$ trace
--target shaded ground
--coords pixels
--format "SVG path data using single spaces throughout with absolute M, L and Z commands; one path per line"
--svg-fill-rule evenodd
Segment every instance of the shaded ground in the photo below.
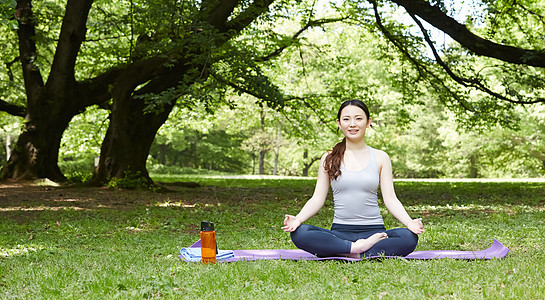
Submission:
M 89 210 L 102 207 L 121 208 L 138 204 L 142 204 L 149 203 L 160 198 L 160 194 L 156 194 L 146 191 L 122 191 L 104 187 L 86 187 L 64 186 L 40 185 L 28 182 L 24 183 L 5 183 L 0 183 L 0 211 L 13 211 L 15 210 L 24 211 L 56 210 L 69 208 L 76 210 Z
M 0 212 L 16 211 L 29 213 L 47 210 L 54 211 L 66 209 L 87 211 L 101 208 L 121 210 L 128 210 L 138 206 L 170 206 L 193 207 L 200 204 L 207 205 L 214 205 L 220 202 L 224 204 L 243 202 L 249 204 L 266 200 L 273 200 L 287 197 L 310 196 L 310 192 L 300 188 L 287 191 L 286 189 L 272 188 L 221 187 L 213 186 L 200 186 L 194 183 L 180 182 L 158 183 L 164 189 L 160 191 L 140 190 L 127 190 L 104 187 L 91 187 L 70 185 L 64 186 L 59 186 L 53 183 L 15 182 L 0 182 Z
M 162 183 L 163 190 L 159 192 L 146 190 L 126 190 L 103 187 L 90 187 L 70 185 L 58 186 L 51 182 L 0 182 L 0 213 L 11 216 L 10 212 L 17 212 L 18 218 L 30 217 L 41 211 L 52 211 L 65 210 L 88 211 L 98 209 L 128 210 L 140 206 L 167 206 L 192 207 L 200 205 L 232 204 L 251 214 L 254 205 L 266 205 L 272 201 L 280 200 L 285 202 L 283 209 L 298 209 L 311 196 L 314 186 L 314 182 L 290 184 L 290 179 L 280 183 L 246 187 L 220 183 L 219 186 L 180 182 Z M 492 212 L 499 205 L 505 213 L 511 214 L 513 209 L 521 210 L 525 207 L 541 210 L 545 205 L 545 182 L 514 183 L 474 182 L 423 182 L 396 182 L 396 191 L 398 196 L 410 211 L 412 205 L 419 216 L 461 214 L 472 215 Z M 260 181 L 251 181 L 252 185 Z M 332 204 L 328 201 L 326 207 Z

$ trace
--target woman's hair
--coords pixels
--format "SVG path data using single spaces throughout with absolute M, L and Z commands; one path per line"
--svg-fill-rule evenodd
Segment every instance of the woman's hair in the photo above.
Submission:
M 330 179 L 336 179 L 341 173 L 340 167 L 346 148 L 346 138 L 343 138 L 343 140 L 335 145 L 331 151 L 326 157 L 324 166 L 325 170 L 328 174 Z M 355 99 L 352 100 L 349 100 L 342 103 L 338 111 L 337 120 L 340 120 L 342 110 L 346 107 L 350 105 L 357 106 L 363 110 L 368 121 L 370 117 L 369 109 L 362 101 Z

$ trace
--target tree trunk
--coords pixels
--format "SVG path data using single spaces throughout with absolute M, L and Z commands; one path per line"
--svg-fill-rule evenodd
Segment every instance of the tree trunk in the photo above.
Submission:
M 162 55 L 146 60 L 134 62 L 122 71 L 112 90 L 113 96 L 113 107 L 110 116 L 110 124 L 105 138 L 101 147 L 101 154 L 99 164 L 94 173 L 92 183 L 103 184 L 114 178 L 128 178 L 153 184 L 146 169 L 146 160 L 152 143 L 157 131 L 167 119 L 169 114 L 176 102 L 177 95 L 166 101 L 163 99 L 159 102 L 150 101 L 156 105 L 154 111 L 146 112 L 145 98 L 150 95 L 157 95 L 168 89 L 191 84 L 204 81 L 209 76 L 208 69 L 211 63 L 209 49 L 222 45 L 252 22 L 260 15 L 266 11 L 272 0 L 256 1 L 240 12 L 234 18 L 230 18 L 239 1 L 216 1 L 204 0 L 201 4 L 202 19 L 196 19 L 194 23 L 196 27 L 192 34 L 185 37 L 185 46 L 171 56 Z M 207 32 L 211 25 L 219 34 L 210 36 L 206 35 L 204 44 L 202 38 L 196 38 L 199 34 Z M 209 25 L 204 26 L 203 22 Z
M 253 153 L 251 154 L 252 160 L 252 175 L 255 175 L 255 154 Z
M 265 156 L 267 152 L 266 150 L 261 150 L 259 153 L 259 175 L 261 175 L 265 174 L 264 162 Z
M 282 139 L 281 133 L 281 129 L 282 123 L 280 122 L 278 123 L 277 134 L 276 144 L 275 159 L 274 164 L 273 175 L 277 175 L 278 169 L 279 152 L 281 143 L 281 137 Z
M 304 168 L 303 166 L 302 176 L 308 176 L 308 172 L 310 167 L 310 164 L 307 164 L 306 161 L 308 157 L 308 149 L 304 149 L 303 156 Z
M 12 150 L 11 143 L 12 145 L 11 135 L 9 134 L 7 134 L 6 141 L 6 161 L 9 161 L 11 154 Z
M 157 121 L 151 123 L 151 118 L 135 118 L 135 114 L 130 112 L 121 113 L 117 112 L 111 112 L 112 119 L 101 147 L 101 153 L 98 167 L 95 170 L 92 182 L 94 184 L 105 184 L 113 178 L 125 178 L 144 181 L 143 183 L 149 184 L 153 183 L 146 168 L 146 163 L 150 147 L 161 124 L 157 125 Z M 117 121 L 120 118 L 132 121 L 131 122 Z M 165 121 L 169 111 L 163 113 Z
M 36 44 L 35 27 L 31 0 L 18 0 L 15 16 L 18 22 L 18 36 L 20 57 L 27 99 L 26 118 L 27 122 L 10 159 L 0 173 L 0 177 L 22 179 L 44 177 L 56 180 L 65 179 L 57 165 L 57 158 L 63 133 L 71 118 L 92 104 L 103 104 L 113 98 L 113 104 L 110 125 L 102 145 L 100 160 L 93 177 L 93 181 L 103 183 L 112 178 L 121 178 L 133 175 L 151 182 L 145 166 L 150 147 L 157 131 L 167 118 L 176 100 L 158 102 L 155 111 L 147 112 L 143 97 L 152 94 L 156 95 L 170 88 L 178 87 L 183 79 L 185 84 L 206 80 L 208 67 L 214 62 L 210 58 L 211 49 L 221 45 L 237 34 L 267 10 L 272 0 L 255 1 L 238 10 L 239 1 L 221 1 L 201 0 L 201 9 L 194 21 L 193 36 L 186 36 L 186 47 L 172 53 L 164 53 L 144 60 L 113 68 L 94 78 L 78 82 L 75 78 L 75 66 L 81 44 L 85 39 L 87 19 L 93 0 L 68 0 L 51 69 L 44 84 L 37 59 L 38 55 Z M 0 99 L 0 109 L 21 115 L 23 109 L 13 109 Z M 219 33 L 212 38 L 209 34 L 204 38 L 195 38 L 197 34 L 209 32 Z
M 302 176 L 308 176 L 310 167 L 312 166 L 315 161 L 317 161 L 321 159 L 321 157 L 315 157 L 310 160 L 311 161 L 307 161 L 308 159 L 308 151 L 306 148 L 303 153 L 303 160 L 304 164 L 303 169 Z
M 114 103 L 110 117 L 110 123 L 105 137 L 102 144 L 99 165 L 95 170 L 91 183 L 100 185 L 108 182 L 113 178 L 124 178 L 136 180 L 151 185 L 153 183 L 146 169 L 146 163 L 151 145 L 158 130 L 166 120 L 175 103 L 175 100 L 162 105 L 154 112 L 146 112 L 145 108 L 146 104 L 144 98 L 134 97 L 134 90 L 138 82 L 128 78 L 134 76 L 130 69 L 124 74 L 130 74 L 119 81 L 114 90 Z M 162 79 L 157 79 L 148 84 L 149 88 Z M 163 83 L 169 84 L 168 80 L 163 80 Z
M 471 154 L 469 160 L 470 160 L 470 164 L 469 169 L 470 175 L 469 173 L 470 178 L 476 178 L 479 176 L 478 172 L 477 163 L 477 159 L 475 155 L 473 154 Z
M 267 151 L 266 148 L 269 146 L 263 141 L 259 141 L 260 147 L 259 155 L 258 157 L 259 171 L 259 175 L 263 175 L 265 173 L 264 162 Z M 262 134 L 265 132 L 265 116 L 266 114 L 264 110 L 260 110 L 260 131 Z M 263 138 L 263 135 L 262 136 L 261 138 Z
M 34 18 L 32 8 L 32 1 L 28 0 L 17 1 L 16 16 L 19 26 L 17 31 L 18 37 L 20 58 L 27 100 L 27 107 L 25 111 L 25 124 L 10 158 L 0 172 L 0 178 L 20 180 L 42 178 L 48 178 L 54 181 L 62 181 L 66 179 L 58 167 L 58 154 L 63 133 L 73 117 L 88 106 L 96 103 L 88 99 L 102 99 L 97 93 L 106 89 L 94 86 L 91 90 L 87 84 L 77 85 L 74 75 L 74 66 L 81 44 L 85 37 L 87 16 L 92 4 L 92 0 L 68 1 L 54 57 L 46 84 L 44 82 L 35 58 L 39 56 L 37 52 Z
M 166 165 L 166 156 L 168 148 L 168 145 L 164 144 L 160 144 L 159 147 L 159 153 L 158 160 L 160 164 L 165 165 Z
M 62 136 L 70 121 L 75 114 L 66 109 L 59 107 L 56 109 L 38 110 L 28 113 L 27 120 L 8 161 L 1 170 L 0 174 L 0 178 L 4 179 L 25 180 L 31 180 L 39 178 L 47 178 L 53 181 L 62 181 L 67 180 L 58 167 L 58 155 Z M 50 104 L 59 103 L 59 100 Z

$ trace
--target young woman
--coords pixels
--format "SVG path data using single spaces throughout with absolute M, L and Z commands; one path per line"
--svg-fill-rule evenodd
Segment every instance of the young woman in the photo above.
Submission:
M 414 250 L 418 241 L 418 234 L 424 232 L 421 218 L 413 219 L 409 216 L 394 192 L 392 169 L 390 158 L 385 152 L 371 148 L 365 143 L 365 133 L 372 121 L 367 107 L 361 100 L 349 100 L 341 104 L 337 117 L 337 125 L 346 137 L 329 152 L 324 154 L 321 159 L 314 194 L 296 216 L 285 215 L 283 230 L 291 233 L 291 239 L 297 247 L 320 257 L 335 256 L 344 256 L 359 257 L 380 255 L 393 256 L 405 256 Z M 318 212 L 324 204 L 331 183 L 334 201 L 334 217 L 331 231 L 311 225 L 302 224 Z M 377 191 L 380 184 L 384 203 L 389 212 L 407 227 L 386 230 L 377 202 Z

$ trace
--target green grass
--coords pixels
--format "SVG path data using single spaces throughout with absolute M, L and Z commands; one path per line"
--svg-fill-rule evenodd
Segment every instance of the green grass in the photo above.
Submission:
M 425 298 L 484 299 L 544 299 L 543 274 L 545 267 L 545 183 L 503 182 L 396 182 L 396 192 L 411 215 L 424 217 L 426 232 L 421 236 L 417 250 L 436 249 L 478 250 L 489 247 L 495 237 L 511 249 L 507 257 L 500 260 L 458 260 L 408 261 L 401 259 L 348 263 L 333 261 L 266 261 L 208 264 L 184 263 L 177 256 L 181 247 L 188 246 L 198 239 L 198 226 L 201 220 L 212 220 L 216 225 L 219 248 L 227 249 L 294 248 L 289 238 L 280 228 L 284 213 L 296 214 L 314 190 L 314 179 L 235 179 L 173 176 L 156 178 L 165 181 L 193 181 L 203 185 L 198 188 L 177 188 L 175 184 L 170 186 L 175 192 L 120 191 L 109 189 L 56 188 L 43 189 L 46 200 L 26 199 L 8 204 L 0 198 L 0 298 L 5 299 L 35 298 L 64 299 L 218 298 L 223 299 L 417 299 Z M 331 224 L 333 205 L 329 200 L 325 208 L 308 223 L 326 227 Z M 400 226 L 389 214 L 384 214 L 387 227 Z M 0 197 L 10 196 L 9 188 L 0 189 Z

